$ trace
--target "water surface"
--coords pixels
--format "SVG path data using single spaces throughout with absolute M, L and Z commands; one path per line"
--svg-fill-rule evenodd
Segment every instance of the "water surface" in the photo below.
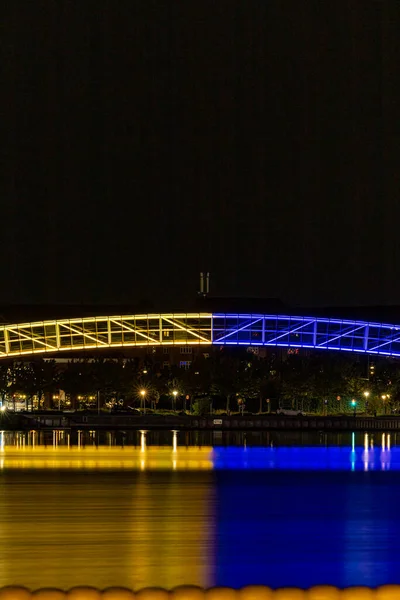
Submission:
M 312 434 L 266 435 L 235 433 L 233 437 L 222 433 L 201 435 L 168 432 L 156 435 L 132 432 L 123 435 L 88 433 L 75 437 L 53 432 L 37 434 L 0 434 L 0 586 L 18 584 L 33 588 L 53 586 L 67 588 L 77 585 L 144 587 L 154 585 L 170 588 L 182 584 L 239 586 L 258 583 L 278 587 L 286 585 L 305 587 L 321 583 L 342 586 L 399 583 L 400 545 L 400 449 L 395 435 Z

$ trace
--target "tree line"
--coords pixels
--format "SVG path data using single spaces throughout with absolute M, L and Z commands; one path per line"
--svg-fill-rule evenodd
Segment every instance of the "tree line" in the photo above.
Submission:
M 51 359 L 35 358 L 29 361 L 0 361 L 0 393 L 4 403 L 25 403 L 26 409 L 51 408 L 87 409 L 96 407 L 114 410 L 128 407 L 151 410 L 188 410 L 199 413 L 212 409 L 227 413 L 240 410 L 248 412 L 272 412 L 281 407 L 307 412 L 328 414 L 346 412 L 355 408 L 360 412 L 392 412 L 399 409 L 400 391 L 400 364 L 394 360 L 384 359 L 369 362 L 366 356 L 324 352 L 270 351 L 263 357 L 243 349 L 223 348 L 211 350 L 209 355 L 200 354 L 194 357 L 188 369 L 183 369 L 178 366 L 165 367 L 151 356 L 113 359 L 99 358 L 71 360 L 61 364 Z M 64 393 L 61 401 L 60 390 Z

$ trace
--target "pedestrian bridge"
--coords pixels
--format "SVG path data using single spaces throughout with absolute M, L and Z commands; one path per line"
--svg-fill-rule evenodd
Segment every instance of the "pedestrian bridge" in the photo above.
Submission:
M 292 316 L 273 314 L 191 313 L 162 313 L 154 314 L 101 316 L 7 324 L 0 327 L 0 358 L 17 357 L 38 354 L 54 354 L 65 351 L 150 346 L 180 346 L 185 345 L 204 346 L 215 345 L 219 346 L 232 345 L 307 348 L 353 352 L 396 357 L 400 357 L 400 325 L 352 320 L 306 316 Z

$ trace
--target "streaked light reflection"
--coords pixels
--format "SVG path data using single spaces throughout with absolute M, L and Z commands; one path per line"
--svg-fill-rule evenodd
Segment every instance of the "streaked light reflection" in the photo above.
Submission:
M 368 461 L 369 457 L 368 454 L 369 448 L 369 444 L 368 433 L 365 433 L 364 438 L 364 451 L 363 455 L 364 467 L 364 471 L 368 471 Z
M 198 448 L 189 447 L 180 448 L 175 452 L 171 452 L 171 447 L 148 447 L 144 453 L 142 448 L 98 447 L 83 448 L 82 446 L 69 448 L 58 445 L 49 447 L 38 446 L 34 447 L 5 447 L 2 451 L 3 462 L 1 468 L 16 469 L 108 469 L 157 470 L 161 469 L 186 470 L 211 470 L 213 467 L 212 448 L 208 447 Z
M 177 451 L 177 441 L 178 431 L 175 430 L 171 433 L 173 433 L 173 452 L 176 453 Z
M 355 434 L 353 431 L 352 436 L 352 443 L 351 462 L 351 470 L 354 471 L 355 469 L 356 454 L 355 453 Z
M 331 446 L 325 441 L 324 446 L 252 446 L 240 439 L 240 446 L 178 446 L 179 431 L 170 431 L 168 446 L 153 446 L 150 433 L 143 430 L 138 433 L 137 446 L 127 445 L 115 445 L 116 441 L 110 436 L 104 445 L 99 445 L 98 439 L 83 431 L 72 433 L 59 430 L 45 437 L 42 432 L 0 432 L 0 449 L 2 460 L 2 468 L 46 468 L 63 469 L 67 468 L 90 469 L 134 469 L 138 470 L 159 469 L 179 470 L 184 469 L 215 469 L 314 470 L 350 470 L 355 471 L 400 470 L 400 447 L 392 446 L 390 433 L 378 433 L 379 445 L 374 450 L 374 433 L 359 434 L 353 433 L 347 437 L 348 446 Z M 189 442 L 182 433 L 182 442 Z M 48 445 L 43 444 L 47 438 Z
M 140 438 L 141 452 L 144 453 L 146 449 L 146 431 L 142 430 L 141 432 L 140 430 Z
M 37 459 L 35 466 L 63 467 L 61 472 L 45 469 L 31 471 L 32 462 L 29 458 L 20 460 L 19 466 L 30 468 L 26 471 L 1 471 L 0 513 L 2 517 L 0 543 L 0 588 L 17 583 L 33 590 L 43 587 L 68 589 L 83 584 L 103 589 L 118 586 L 135 589 L 151 586 L 161 586 L 168 589 L 187 583 L 208 587 L 213 586 L 214 542 L 214 478 L 211 471 L 199 471 L 199 465 L 191 464 L 197 472 L 179 470 L 182 463 L 180 456 L 176 458 L 177 468 L 172 477 L 171 461 L 168 472 L 160 478 L 158 474 L 147 470 L 148 464 L 138 448 L 136 454 L 139 466 L 143 462 L 145 472 L 122 471 L 120 462 L 126 449 L 113 454 L 113 471 L 82 471 L 75 468 L 90 465 L 92 461 L 78 463 L 60 459 L 51 463 Z M 49 449 L 49 456 L 60 455 L 59 446 L 57 450 Z M 78 451 L 71 450 L 72 455 L 86 454 L 86 450 Z M 95 466 L 104 466 L 101 457 Z M 30 454 L 32 458 L 39 455 L 36 451 Z M 96 454 L 89 449 L 90 457 Z

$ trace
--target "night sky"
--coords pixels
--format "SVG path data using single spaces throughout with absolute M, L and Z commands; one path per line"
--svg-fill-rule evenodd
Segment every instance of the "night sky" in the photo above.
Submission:
M 222 296 L 278 297 L 291 304 L 400 304 L 399 88 L 398 83 L 400 12 L 399 1 L 225 0 L 124 1 L 112 0 L 9 0 L 2 9 L 2 146 L 5 175 L 1 200 L 1 303 L 133 303 L 146 298 L 159 303 L 163 298 L 180 306 L 197 292 L 199 270 L 211 271 L 211 293 Z

